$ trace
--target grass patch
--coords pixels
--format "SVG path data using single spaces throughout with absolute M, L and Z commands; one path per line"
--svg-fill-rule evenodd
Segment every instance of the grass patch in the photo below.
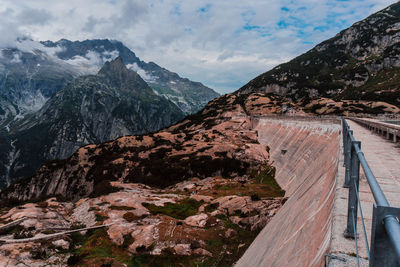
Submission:
M 134 242 L 134 238 L 130 235 L 132 234 L 126 234 L 124 235 L 123 236 L 124 240 L 122 246 L 120 246 L 124 249 L 126 249 Z
M 190 216 L 197 214 L 198 209 L 202 204 L 202 202 L 197 201 L 193 199 L 187 198 L 177 203 L 171 203 L 169 202 L 164 204 L 164 206 L 157 206 L 153 204 L 146 203 L 142 203 L 142 205 L 148 209 L 152 214 L 163 214 L 177 219 L 182 220 Z
M 95 218 L 97 222 L 101 222 L 109 218 L 110 217 L 99 214 L 95 214 Z
M 134 222 L 132 221 L 138 220 L 141 218 L 137 216 L 131 212 L 126 212 L 123 216 L 124 219 L 129 222 Z
M 115 210 L 132 210 L 136 208 L 125 206 L 115 206 L 113 205 L 109 207 L 110 209 Z
M 106 264 L 112 261 L 117 261 L 124 264 L 128 265 L 132 262 L 132 257 L 121 247 L 119 247 L 112 243 L 108 237 L 107 233 L 105 229 L 98 229 L 93 232 L 89 230 L 86 235 L 82 235 L 78 240 L 74 240 L 74 246 L 75 248 L 71 251 L 73 255 L 71 256 L 69 261 L 71 265 L 76 266 L 101 266 L 102 264 Z
M 285 191 L 281 188 L 277 182 L 276 183 L 275 176 L 276 170 L 274 166 L 267 165 L 256 177 L 255 176 L 256 181 L 261 184 L 267 185 L 271 190 L 271 197 L 282 197 L 285 195 Z

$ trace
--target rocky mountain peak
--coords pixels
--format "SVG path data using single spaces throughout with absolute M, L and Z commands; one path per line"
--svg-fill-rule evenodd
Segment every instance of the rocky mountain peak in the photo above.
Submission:
M 154 93 L 145 81 L 134 71 L 127 68 L 123 61 L 122 57 L 118 56 L 118 57 L 111 61 L 107 61 L 98 73 L 98 76 L 106 78 L 111 86 L 127 90 L 133 92 L 140 93 L 144 91 L 148 94 L 155 95 Z
M 214 91 L 198 82 L 193 82 L 188 79 L 180 77 L 177 73 L 172 72 L 160 66 L 153 62 L 145 62 L 138 58 L 135 53 L 119 41 L 104 39 L 97 39 L 81 41 L 71 41 L 62 39 L 57 42 L 46 41 L 41 43 L 47 47 L 61 47 L 60 51 L 56 53 L 57 57 L 70 63 L 78 63 L 83 61 L 87 65 L 93 64 L 91 58 L 96 57 L 95 62 L 103 64 L 107 61 L 113 60 L 117 56 L 121 57 L 124 64 L 130 69 L 138 73 L 156 93 L 171 101 L 181 109 L 186 114 L 197 112 L 202 108 L 211 100 L 220 95 Z M 95 74 L 100 67 L 99 64 L 97 70 L 90 74 Z
M 116 73 L 127 72 L 128 70 L 121 57 L 119 56 L 113 60 L 109 61 L 107 61 L 101 69 L 100 68 L 99 74 L 112 73 Z

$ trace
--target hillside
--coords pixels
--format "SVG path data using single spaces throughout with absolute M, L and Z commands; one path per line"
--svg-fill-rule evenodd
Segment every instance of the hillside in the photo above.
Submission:
M 400 3 L 396 3 L 378 12 L 342 31 L 334 37 L 319 44 L 309 51 L 286 63 L 280 65 L 255 78 L 239 89 L 236 93 L 261 92 L 272 92 L 286 97 L 295 102 L 302 102 L 303 107 L 320 97 L 330 99 L 332 103 L 347 100 L 360 100 L 359 112 L 370 113 L 399 112 L 394 108 L 385 108 L 393 106 L 400 108 L 400 61 L 399 57 L 400 51 Z M 320 114 L 326 114 L 325 110 Z M 346 104 L 343 109 L 346 110 Z

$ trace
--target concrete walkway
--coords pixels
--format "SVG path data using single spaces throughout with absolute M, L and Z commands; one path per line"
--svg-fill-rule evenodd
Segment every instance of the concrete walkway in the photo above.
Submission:
M 354 122 L 347 120 L 356 140 L 361 142 L 361 148 L 371 168 L 387 198 L 391 206 L 400 207 L 400 144 L 387 140 Z M 333 215 L 331 247 L 329 253 L 347 259 L 345 263 L 339 260 L 331 260 L 329 266 L 356 266 L 355 256 L 356 250 L 354 240 L 344 238 L 343 234 L 346 229 L 348 189 L 343 187 L 345 177 L 343 163 L 343 153 L 339 162 Z M 369 244 L 370 242 L 372 215 L 372 208 L 374 200 L 365 176 L 361 167 L 360 192 L 361 205 L 366 225 L 366 228 Z M 363 259 L 360 266 L 368 266 L 366 246 L 360 216 L 360 212 L 357 212 L 359 216 L 357 230 L 359 234 L 358 245 L 360 255 Z

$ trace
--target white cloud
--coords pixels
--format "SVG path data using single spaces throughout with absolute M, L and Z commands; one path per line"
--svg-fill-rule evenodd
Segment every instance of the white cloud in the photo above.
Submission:
M 397 1 L 393 0 L 354 0 L 350 1 L 328 0 L 271 0 L 267 1 L 249 0 L 212 1 L 208 0 L 151 0 L 147 1 L 135 0 L 116 1 L 104 0 L 69 0 L 67 5 L 65 1 L 52 1 L 44 0 L 26 1 L 0 0 L 0 47 L 14 44 L 14 40 L 20 36 L 30 36 L 36 40 L 57 40 L 63 38 L 74 40 L 81 40 L 95 38 L 107 38 L 120 40 L 137 54 L 141 59 L 154 62 L 181 75 L 214 87 L 222 92 L 235 90 L 257 75 L 311 48 L 319 42 L 331 37 L 344 28 L 378 10 Z M 84 56 L 89 61 L 97 59 Z M 77 62 L 84 59 L 74 58 Z
M 119 56 L 119 52 L 115 50 L 113 51 L 106 51 L 102 53 L 101 54 L 95 51 L 91 50 L 89 50 L 85 56 L 75 56 L 69 60 L 65 60 L 66 63 L 73 65 L 77 67 L 84 73 L 90 74 L 94 74 L 98 72 L 99 69 L 103 66 L 106 61 L 109 61 L 114 59 Z
M 47 55 L 51 56 L 55 56 L 56 53 L 62 51 L 62 47 L 47 47 L 40 43 L 40 42 L 29 39 L 21 39 L 23 40 L 18 40 L 14 42 L 13 47 L 15 47 L 21 51 L 29 53 L 33 53 L 37 50 L 39 50 L 47 53 Z
M 140 75 L 142 79 L 148 82 L 154 81 L 157 77 L 153 76 L 152 75 L 148 73 L 137 65 L 137 63 L 132 63 L 134 64 L 126 64 L 127 68 L 132 70 L 139 74 L 139 77 Z

